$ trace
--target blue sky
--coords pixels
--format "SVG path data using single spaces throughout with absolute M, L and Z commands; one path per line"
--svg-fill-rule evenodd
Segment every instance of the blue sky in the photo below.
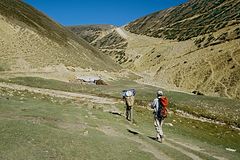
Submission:
M 183 3 L 188 0 L 23 0 L 27 3 L 33 6 L 39 10 L 46 14 L 54 20 L 65 26 L 73 25 L 92 24 L 111 24 L 119 26 L 126 24 L 136 19 L 151 13 L 168 8 L 172 6 L 176 6 Z

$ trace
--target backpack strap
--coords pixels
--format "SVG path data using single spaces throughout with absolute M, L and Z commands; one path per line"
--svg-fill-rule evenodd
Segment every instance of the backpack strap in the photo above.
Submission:
M 162 108 L 162 103 L 161 98 L 162 97 L 158 98 L 158 109 Z
M 162 97 L 158 98 L 158 105 L 157 108 L 158 106 L 156 113 L 157 111 L 157 117 L 161 118 L 161 114 L 162 106 L 161 98 Z

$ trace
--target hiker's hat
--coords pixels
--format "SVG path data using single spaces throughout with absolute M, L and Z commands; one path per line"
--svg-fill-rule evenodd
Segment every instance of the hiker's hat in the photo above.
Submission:
M 163 91 L 159 90 L 158 92 L 157 90 L 157 95 L 159 96 L 163 96 Z

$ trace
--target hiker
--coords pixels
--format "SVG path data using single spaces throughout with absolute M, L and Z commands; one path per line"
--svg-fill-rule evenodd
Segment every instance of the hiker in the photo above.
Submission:
M 123 100 L 125 101 L 126 107 L 126 119 L 129 121 L 133 121 L 133 106 L 135 98 L 136 91 L 133 89 L 129 89 L 131 90 L 123 90 Z
M 154 109 L 154 113 L 153 111 L 154 117 L 154 124 L 157 134 L 155 139 L 161 143 L 162 143 L 164 139 L 164 136 L 162 128 L 164 120 L 167 116 L 167 108 L 168 102 L 167 98 L 163 96 L 163 92 L 161 91 L 157 91 L 157 98 L 155 98 L 151 105 L 151 108 Z

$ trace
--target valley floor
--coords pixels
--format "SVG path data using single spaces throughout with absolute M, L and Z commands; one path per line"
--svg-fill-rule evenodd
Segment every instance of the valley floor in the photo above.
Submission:
M 155 133 L 152 121 L 152 112 L 141 107 L 134 107 L 135 121 L 133 124 L 125 120 L 124 116 L 124 105 L 120 99 L 80 93 L 55 90 L 5 83 L 0 83 L 0 135 L 1 139 L 0 150 L 0 159 L 103 159 L 158 159 L 162 160 L 173 159 L 194 159 L 198 160 L 205 159 L 238 159 L 240 155 L 239 144 L 240 132 L 224 126 L 199 121 L 182 117 L 175 114 L 171 114 L 166 121 L 164 128 L 166 139 L 162 145 L 154 140 Z

